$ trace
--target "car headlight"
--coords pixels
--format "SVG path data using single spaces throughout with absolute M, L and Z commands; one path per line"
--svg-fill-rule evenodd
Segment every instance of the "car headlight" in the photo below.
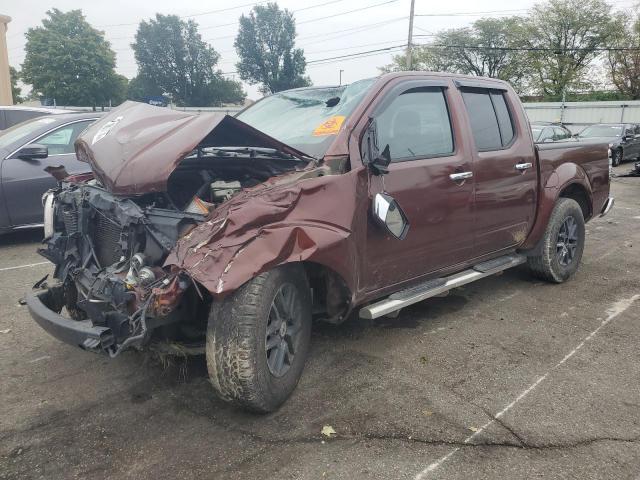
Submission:
M 53 192 L 47 192 L 43 195 L 42 200 L 44 208 L 44 239 L 48 239 L 53 236 L 54 230 L 54 220 L 55 200 L 55 196 Z

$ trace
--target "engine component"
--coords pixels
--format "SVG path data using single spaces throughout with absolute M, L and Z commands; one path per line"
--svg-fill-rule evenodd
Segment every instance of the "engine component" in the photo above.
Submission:
M 213 204 L 211 204 L 202 200 L 195 195 L 192 200 L 189 204 L 184 211 L 188 213 L 202 214 L 204 215 L 208 214 Z
M 238 181 L 215 181 L 210 184 L 211 194 L 211 200 L 215 203 L 220 203 L 228 200 L 232 197 L 242 189 L 241 183 Z
M 125 279 L 126 284 L 133 286 L 137 285 L 139 281 L 139 273 L 143 268 L 145 264 L 145 260 L 144 255 L 137 253 L 130 259 L 130 267 Z
M 153 283 L 157 279 L 156 275 L 152 269 L 148 267 L 143 267 L 138 271 L 137 280 L 141 286 L 147 286 Z

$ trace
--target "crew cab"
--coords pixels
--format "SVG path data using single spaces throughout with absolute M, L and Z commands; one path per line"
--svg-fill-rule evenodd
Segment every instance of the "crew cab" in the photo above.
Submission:
M 523 263 L 533 275 L 555 283 L 567 281 L 578 269 L 585 243 L 585 222 L 610 210 L 608 144 L 552 143 L 535 146 L 525 112 L 511 86 L 500 80 L 437 73 L 407 72 L 389 74 L 339 87 L 297 89 L 270 95 L 234 117 L 215 113 L 198 115 L 127 102 L 88 128 L 76 142 L 77 156 L 92 168 L 89 174 L 64 178 L 45 198 L 45 238 L 40 253 L 55 264 L 53 281 L 40 281 L 25 298 L 32 317 L 50 334 L 77 347 L 115 357 L 127 349 L 163 348 L 184 353 L 205 353 L 212 386 L 218 397 L 252 411 L 273 412 L 292 393 L 302 373 L 309 348 L 312 320 L 342 323 L 352 312 L 366 318 L 392 317 L 407 306 Z

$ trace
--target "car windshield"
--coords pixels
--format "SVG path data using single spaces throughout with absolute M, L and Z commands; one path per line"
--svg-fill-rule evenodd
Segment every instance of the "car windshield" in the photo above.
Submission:
M 581 138 L 606 137 L 618 137 L 622 136 L 623 130 L 623 125 L 594 125 L 584 129 L 584 130 L 577 135 Z
M 545 127 L 540 127 L 532 126 L 531 128 L 533 136 L 534 141 L 537 141 L 539 138 L 544 128 Z
M 43 117 L 20 123 L 1 132 L 0 133 L 0 148 L 6 148 L 25 137 L 29 136 L 43 127 L 53 123 L 57 120 L 49 116 Z
M 353 111 L 376 79 L 372 78 L 355 82 L 347 86 L 324 88 L 314 88 L 286 91 L 274 94 L 261 100 L 238 115 L 237 118 L 272 137 L 315 158 L 322 158 L 334 139 L 344 121 Z

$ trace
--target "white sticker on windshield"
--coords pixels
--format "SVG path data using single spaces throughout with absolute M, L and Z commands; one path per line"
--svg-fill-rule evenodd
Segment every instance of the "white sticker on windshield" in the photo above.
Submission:
M 114 119 L 108 122 L 100 128 L 94 136 L 92 140 L 92 145 L 94 144 L 106 136 L 109 132 L 117 123 L 123 119 L 123 116 L 119 116 Z

